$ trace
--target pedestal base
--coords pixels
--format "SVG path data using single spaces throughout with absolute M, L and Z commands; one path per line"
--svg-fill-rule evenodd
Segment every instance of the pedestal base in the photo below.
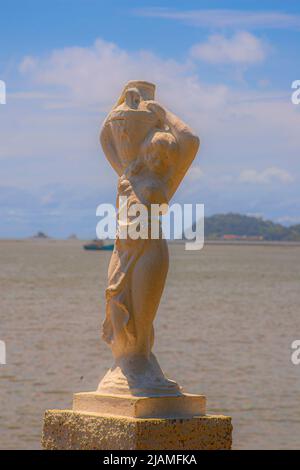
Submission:
M 226 450 L 231 448 L 232 440 L 232 433 L 231 418 L 219 415 L 196 416 L 191 418 L 165 418 L 161 419 L 137 418 L 87 412 L 82 412 L 67 410 L 48 410 L 45 414 L 42 444 L 44 449 L 51 450 Z
M 206 397 L 202 395 L 188 394 L 182 394 L 178 396 L 140 397 L 125 395 L 107 395 L 97 392 L 82 392 L 74 394 L 73 401 L 73 411 L 118 415 L 136 418 L 188 418 L 201 415 L 205 415 L 206 411 Z

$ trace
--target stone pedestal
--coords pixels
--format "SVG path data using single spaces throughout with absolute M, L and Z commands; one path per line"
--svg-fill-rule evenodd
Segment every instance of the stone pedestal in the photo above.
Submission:
M 146 419 L 100 414 L 88 412 L 80 412 L 65 410 L 48 410 L 45 415 L 42 444 L 44 449 L 51 450 L 227 450 L 231 448 L 232 439 L 231 435 L 232 431 L 231 418 L 217 415 L 208 415 L 189 418 Z
M 187 394 L 183 394 L 176 396 L 152 397 L 140 397 L 124 395 L 106 395 L 96 392 L 85 392 L 74 394 L 73 401 L 73 411 L 116 415 L 137 418 L 187 418 L 206 414 L 206 397 L 202 395 Z
M 48 410 L 45 414 L 42 444 L 44 449 L 67 450 L 143 450 L 212 450 L 231 449 L 232 433 L 231 418 L 220 415 L 205 415 L 206 399 L 203 395 L 184 394 L 171 397 L 140 397 L 105 395 L 95 392 L 74 394 L 73 410 Z

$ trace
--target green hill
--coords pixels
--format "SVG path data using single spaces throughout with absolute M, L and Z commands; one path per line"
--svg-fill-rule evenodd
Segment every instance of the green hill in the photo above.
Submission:
M 226 214 L 218 214 L 205 218 L 205 238 L 210 239 L 222 239 L 226 235 L 231 235 L 251 237 L 263 237 L 264 240 L 277 241 L 300 241 L 300 224 L 288 227 L 282 225 L 274 222 L 255 217 L 232 213 Z

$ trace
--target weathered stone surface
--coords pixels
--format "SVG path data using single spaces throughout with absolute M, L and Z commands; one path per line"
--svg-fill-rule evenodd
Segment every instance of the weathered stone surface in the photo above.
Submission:
M 184 419 L 145 419 L 87 413 L 65 410 L 48 410 L 45 415 L 42 443 L 44 449 L 53 450 L 163 450 L 230 450 L 232 442 L 232 433 L 231 418 L 220 415 L 208 415 Z

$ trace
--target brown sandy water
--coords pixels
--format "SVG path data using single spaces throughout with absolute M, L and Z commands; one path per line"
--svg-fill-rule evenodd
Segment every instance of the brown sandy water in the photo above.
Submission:
M 300 338 L 300 247 L 274 246 L 206 246 L 201 252 L 185 252 L 183 245 L 170 246 L 170 270 L 167 284 L 156 321 L 155 351 L 164 370 L 188 391 L 208 395 L 208 412 L 232 415 L 234 430 L 234 448 L 247 449 L 261 448 L 300 449 L 300 367 L 291 363 L 291 342 Z M 47 408 L 71 408 L 72 392 L 96 389 L 98 382 L 112 362 L 109 349 L 99 338 L 100 325 L 104 314 L 104 292 L 110 252 L 84 252 L 80 242 L 40 241 L 0 241 L 0 339 L 7 343 L 7 366 L 0 365 L 0 449 L 35 449 L 40 447 L 43 413 Z

